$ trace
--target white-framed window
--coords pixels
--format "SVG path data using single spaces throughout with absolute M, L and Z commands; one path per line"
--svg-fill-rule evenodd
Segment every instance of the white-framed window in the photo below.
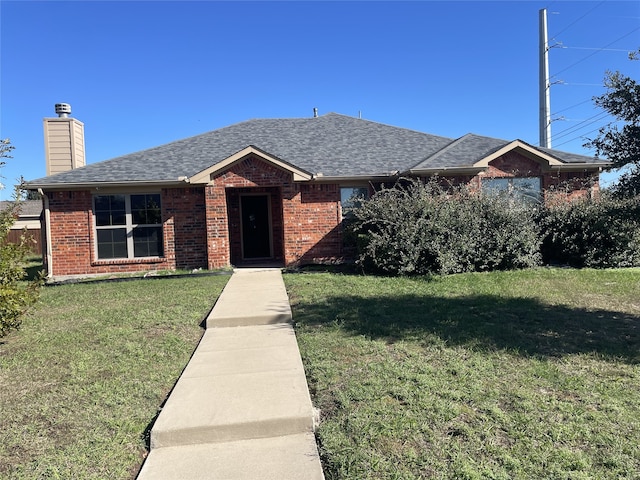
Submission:
M 340 187 L 341 202 L 342 214 L 343 218 L 348 216 L 353 210 L 360 207 L 363 201 L 369 199 L 369 187 L 355 186 Z
M 98 259 L 127 259 L 163 256 L 163 241 L 160 193 L 143 193 L 141 194 L 115 194 L 97 195 L 93 196 L 95 226 L 96 250 Z
M 482 189 L 486 192 L 498 194 L 505 194 L 514 200 L 521 201 L 526 204 L 537 204 L 541 203 L 543 198 L 541 181 L 540 177 L 499 177 L 495 178 L 482 178 Z

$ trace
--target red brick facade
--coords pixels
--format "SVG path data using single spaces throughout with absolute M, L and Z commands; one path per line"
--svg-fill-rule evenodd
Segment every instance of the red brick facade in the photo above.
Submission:
M 571 200 L 590 195 L 596 195 L 599 191 L 598 172 L 565 172 L 550 171 L 544 168 L 542 164 L 519 153 L 511 151 L 490 162 L 486 171 L 480 173 L 469 182 L 479 188 L 483 178 L 512 177 L 540 177 L 545 203 Z
M 161 190 L 164 248 L 164 255 L 160 258 L 99 260 L 96 256 L 93 211 L 93 199 L 90 191 L 75 191 L 51 192 L 47 194 L 49 207 L 50 227 L 50 242 L 52 254 L 50 269 L 54 276 L 133 272 L 163 269 L 188 269 L 206 266 L 206 246 L 204 200 L 204 188 L 199 187 L 191 188 L 174 188 Z
M 159 258 L 101 260 L 96 258 L 92 192 L 88 191 L 47 192 L 50 223 L 50 245 L 52 256 L 48 271 L 54 276 L 98 274 L 168 269 L 220 268 L 243 263 L 243 246 L 240 207 L 242 197 L 246 195 L 261 195 L 268 198 L 271 260 L 283 265 L 339 261 L 345 254 L 342 233 L 339 184 L 294 181 L 292 172 L 274 165 L 252 155 L 213 175 L 208 185 L 160 189 L 162 214 L 164 255 Z M 454 182 L 467 183 L 480 188 L 482 178 L 517 176 L 539 176 L 548 202 L 554 195 L 569 198 L 598 191 L 597 173 L 554 173 L 544 169 L 541 164 L 515 152 L 510 152 L 490 162 L 488 169 L 473 177 L 450 178 Z
M 270 199 L 273 259 L 287 265 L 301 263 L 337 260 L 342 254 L 342 239 L 339 208 L 340 192 L 339 186 L 334 184 L 312 185 L 294 182 L 291 172 L 283 170 L 251 156 L 235 164 L 230 168 L 214 176 L 206 189 L 208 268 L 218 268 L 242 262 L 239 203 L 242 195 L 259 193 L 269 195 Z
M 293 182 L 292 173 L 271 165 L 254 157 L 250 157 L 233 165 L 213 178 L 208 186 L 161 189 L 164 255 L 158 258 L 100 260 L 96 255 L 92 192 L 88 191 L 47 192 L 49 210 L 52 259 L 49 268 L 52 276 L 98 274 L 171 269 L 220 268 L 243 262 L 241 247 L 239 200 L 243 194 L 264 194 L 269 196 L 273 260 L 283 265 L 338 260 L 342 253 L 342 239 L 339 208 L 340 188 L 335 184 L 311 185 Z

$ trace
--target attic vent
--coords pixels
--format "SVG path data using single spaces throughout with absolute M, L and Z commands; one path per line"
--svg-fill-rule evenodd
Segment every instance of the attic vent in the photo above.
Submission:
M 55 104 L 55 111 L 58 116 L 62 118 L 67 118 L 71 112 L 71 108 L 70 104 L 64 103 L 59 103 Z

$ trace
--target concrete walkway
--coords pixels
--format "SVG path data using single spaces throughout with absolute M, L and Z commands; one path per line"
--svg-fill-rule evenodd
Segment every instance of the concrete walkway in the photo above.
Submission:
M 291 311 L 280 270 L 248 270 L 235 271 L 206 321 L 207 328 L 193 356 L 180 378 L 151 430 L 151 450 L 138 476 L 139 480 L 197 479 L 298 480 L 324 480 L 313 432 L 313 411 L 303 367 L 291 321 Z

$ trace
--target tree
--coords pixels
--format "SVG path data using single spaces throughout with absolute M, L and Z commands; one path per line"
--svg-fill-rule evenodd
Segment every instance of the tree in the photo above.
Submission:
M 28 238 L 23 235 L 18 243 L 8 243 L 8 235 L 19 214 L 21 205 L 21 187 L 16 185 L 14 193 L 14 200 L 10 203 L 8 208 L 0 211 L 0 336 L 5 335 L 11 328 L 18 328 L 21 322 L 21 315 L 37 298 L 39 287 L 42 282 L 41 277 L 29 282 L 24 281 L 26 275 L 24 267 L 25 259 L 29 252 Z M 12 158 L 9 153 L 14 149 L 9 140 L 0 140 L 0 168 L 5 164 L 4 158 Z
M 604 84 L 607 90 L 604 94 L 594 98 L 595 105 L 603 109 L 616 118 L 616 122 L 611 123 L 599 129 L 598 136 L 590 140 L 583 146 L 595 149 L 597 156 L 604 156 L 612 162 L 611 169 L 629 167 L 628 172 L 624 174 L 614 189 L 614 194 L 625 196 L 640 194 L 640 84 L 635 80 L 619 72 L 613 72 L 607 71 Z M 640 58 L 640 50 L 629 55 L 631 60 L 636 60 Z

